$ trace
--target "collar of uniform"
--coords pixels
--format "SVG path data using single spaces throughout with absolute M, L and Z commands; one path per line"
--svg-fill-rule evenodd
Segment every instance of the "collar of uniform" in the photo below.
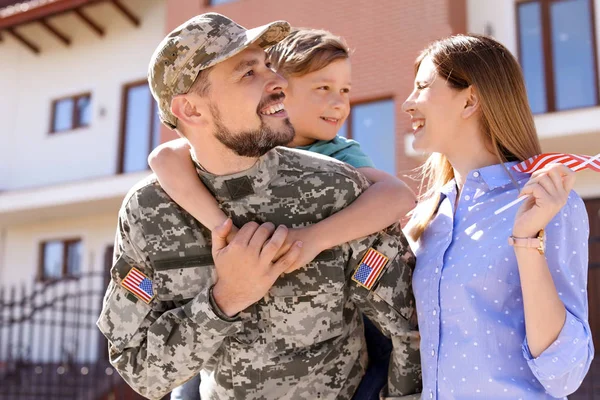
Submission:
M 528 178 L 530 174 L 524 174 L 513 169 L 512 167 L 519 163 L 517 162 L 509 162 L 502 164 L 496 164 L 470 171 L 466 180 L 479 181 L 483 180 L 489 189 L 489 190 L 493 190 L 499 187 L 502 187 L 513 183 L 511 178 L 518 182 Z
M 256 163 L 249 169 L 229 175 L 216 175 L 209 172 L 192 156 L 197 172 L 204 184 L 219 201 L 227 201 L 236 200 L 247 196 L 256 193 L 268 185 L 272 178 L 277 174 L 279 161 L 279 157 L 275 148 L 258 159 Z

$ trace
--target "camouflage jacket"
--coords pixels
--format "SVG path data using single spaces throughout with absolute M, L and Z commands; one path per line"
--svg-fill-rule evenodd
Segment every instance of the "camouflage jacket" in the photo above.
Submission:
M 215 282 L 215 271 L 211 254 L 210 232 L 171 200 L 152 176 L 135 186 L 125 199 L 119 214 L 114 263 L 98 326 L 108 340 L 111 363 L 134 389 L 146 397 L 157 399 L 201 371 L 201 399 L 351 399 L 365 371 L 367 359 L 360 309 L 393 340 L 394 347 L 388 388 L 390 397 L 420 392 L 420 370 L 417 334 L 408 323 L 414 312 L 411 281 L 414 258 L 400 229 L 396 227 L 323 252 L 309 265 L 278 279 L 265 297 L 232 320 L 221 314 L 212 300 L 210 289 Z M 368 186 L 366 180 L 351 167 L 323 156 L 284 148 L 277 148 L 264 155 L 250 170 L 227 176 L 215 176 L 199 170 L 200 177 L 238 227 L 252 220 L 299 227 L 318 222 L 348 205 Z M 371 246 L 390 258 L 375 286 L 369 291 L 351 279 L 365 253 Z M 154 297 L 148 303 L 122 285 L 133 267 L 150 279 Z

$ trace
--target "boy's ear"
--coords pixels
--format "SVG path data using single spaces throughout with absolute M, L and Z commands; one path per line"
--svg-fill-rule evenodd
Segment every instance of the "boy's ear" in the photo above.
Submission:
M 479 97 L 477 92 L 473 86 L 473 84 L 464 90 L 467 91 L 465 101 L 464 108 L 461 115 L 464 119 L 468 119 L 478 111 L 480 107 Z
M 205 114 L 203 105 L 201 101 L 195 97 L 184 94 L 182 95 L 178 95 L 173 98 L 171 102 L 171 112 L 178 120 L 186 125 L 195 126 L 205 123 Z

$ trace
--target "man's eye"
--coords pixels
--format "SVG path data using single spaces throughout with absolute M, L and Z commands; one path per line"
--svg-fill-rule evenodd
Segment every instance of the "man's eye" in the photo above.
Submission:
M 268 69 L 272 69 L 272 63 L 270 62 L 268 62 L 265 64 Z
M 428 86 L 421 84 L 417 83 L 416 86 L 417 89 L 421 90 L 426 88 Z
M 245 77 L 249 76 L 253 76 L 254 74 L 254 70 L 251 70 L 247 72 L 244 76 Z
M 346 93 L 344 94 L 350 93 L 350 89 L 349 88 L 345 88 L 341 90 L 342 93 Z
M 320 90 L 329 90 L 330 87 L 328 86 L 322 86 L 317 88 Z

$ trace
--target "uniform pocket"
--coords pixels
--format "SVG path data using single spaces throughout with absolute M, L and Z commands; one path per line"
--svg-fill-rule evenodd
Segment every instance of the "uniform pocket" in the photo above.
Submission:
M 269 292 L 271 298 L 268 306 L 270 317 L 269 326 L 273 343 L 278 351 L 287 351 L 307 347 L 337 337 L 343 333 L 343 316 L 345 297 L 345 290 L 344 258 L 340 250 L 329 250 L 307 266 L 292 274 L 286 275 L 278 280 Z
M 282 296 L 274 297 L 269 305 L 271 334 L 275 347 L 279 350 L 291 350 L 310 346 L 338 336 L 343 332 L 343 314 L 344 298 L 343 293 L 337 292 L 333 293 L 325 293 L 309 296 Z

